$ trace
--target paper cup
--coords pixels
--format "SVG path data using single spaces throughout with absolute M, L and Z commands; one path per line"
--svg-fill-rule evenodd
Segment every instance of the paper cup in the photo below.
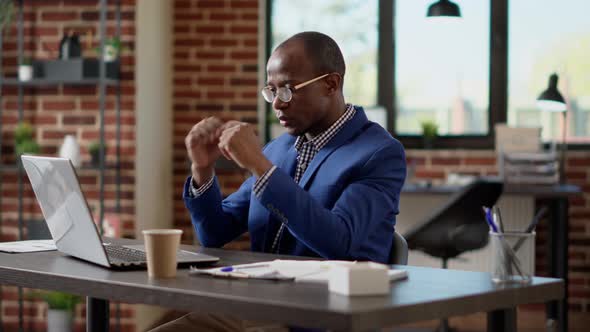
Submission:
M 176 276 L 177 264 L 177 256 L 182 230 L 174 229 L 152 229 L 143 231 L 146 252 L 149 278 L 171 278 Z

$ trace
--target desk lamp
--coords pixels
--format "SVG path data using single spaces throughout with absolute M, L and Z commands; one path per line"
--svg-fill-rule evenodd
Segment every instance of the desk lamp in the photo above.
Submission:
M 556 112 L 561 112 L 563 116 L 562 127 L 562 139 L 560 161 L 559 165 L 560 179 L 561 184 L 565 182 L 565 157 L 567 146 L 566 140 L 567 118 L 567 106 L 565 100 L 557 88 L 558 76 L 555 72 L 550 76 L 549 81 L 548 88 L 541 93 L 537 99 L 537 105 L 542 111 L 555 113 Z
M 427 17 L 453 17 L 460 18 L 461 14 L 460 9 L 458 5 L 448 0 L 440 0 L 430 5 L 427 11 Z

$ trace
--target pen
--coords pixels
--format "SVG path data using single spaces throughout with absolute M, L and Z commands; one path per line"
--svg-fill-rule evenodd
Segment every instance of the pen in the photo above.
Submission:
M 492 219 L 490 211 L 490 209 L 484 206 L 482 208 L 484 212 L 485 219 L 488 224 L 494 233 L 498 233 L 498 230 L 495 224 Z
M 504 227 L 502 218 L 500 210 L 497 206 L 493 206 L 492 209 L 496 218 L 495 219 L 499 228 L 500 232 L 504 233 Z
M 250 264 L 252 265 L 232 266 L 221 267 L 219 271 L 224 272 L 232 272 L 241 270 L 255 268 L 268 267 L 271 265 L 267 264 Z
M 547 210 L 547 208 L 546 207 L 542 207 L 536 214 L 533 218 L 530 223 L 525 230 L 525 233 L 532 233 L 540 220 L 545 214 Z M 515 252 L 518 251 L 523 244 L 526 239 L 527 238 L 520 238 L 514 246 L 513 249 Z

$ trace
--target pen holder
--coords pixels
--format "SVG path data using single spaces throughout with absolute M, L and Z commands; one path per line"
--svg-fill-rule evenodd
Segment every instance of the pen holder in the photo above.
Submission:
M 493 255 L 492 260 L 492 281 L 497 284 L 510 283 L 520 283 L 525 284 L 530 282 L 534 272 L 535 242 L 535 233 L 511 232 L 502 233 L 490 232 L 490 238 Z

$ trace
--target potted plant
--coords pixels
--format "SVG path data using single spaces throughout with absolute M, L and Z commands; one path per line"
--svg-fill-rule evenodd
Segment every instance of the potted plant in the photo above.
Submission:
M 21 155 L 26 154 L 37 154 L 40 152 L 40 148 L 37 142 L 34 141 L 33 136 L 34 131 L 31 125 L 27 122 L 20 122 L 17 126 L 14 133 L 15 139 L 15 152 L 17 160 L 17 163 L 20 163 L 20 159 Z
M 423 147 L 426 149 L 430 149 L 434 147 L 434 140 L 435 142 L 437 135 L 438 137 L 438 126 L 434 121 L 430 120 L 426 120 L 419 123 L 421 124 L 423 141 Z
M 104 45 L 104 49 L 102 55 L 105 62 L 111 62 L 117 60 L 119 56 L 123 49 L 122 44 L 120 38 L 115 36 L 110 38 L 106 39 Z M 101 54 L 99 48 L 97 53 Z
M 0 45 L 2 45 L 3 33 L 4 27 L 8 26 L 11 23 L 14 11 L 14 4 L 12 0 L 0 0 Z
M 92 141 L 88 147 L 89 153 L 91 156 L 91 161 L 92 165 L 98 167 L 100 164 L 101 150 L 101 146 L 103 150 L 102 152 L 104 157 L 105 155 L 106 157 L 106 151 L 107 149 L 106 144 L 100 141 Z
M 30 81 L 33 77 L 33 69 L 32 62 L 31 58 L 27 57 L 25 57 L 20 65 L 19 64 L 18 71 L 18 77 L 20 81 Z
M 11 23 L 14 11 L 14 1 L 12 0 L 0 0 L 0 31 L 2 31 L 4 27 L 10 24 Z
M 42 299 L 47 302 L 48 306 L 47 317 L 47 332 L 57 332 L 72 331 L 73 319 L 73 313 L 77 304 L 81 302 L 82 298 L 80 296 L 56 291 L 45 291 L 36 293 L 37 297 Z

